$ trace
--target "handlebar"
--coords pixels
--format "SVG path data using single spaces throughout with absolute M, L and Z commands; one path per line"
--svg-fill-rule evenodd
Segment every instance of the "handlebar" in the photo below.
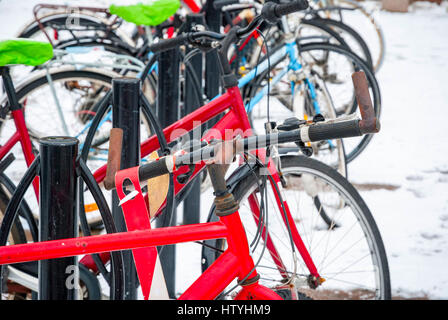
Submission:
M 276 23 L 283 16 L 295 12 L 307 9 L 308 7 L 308 0 L 296 0 L 292 2 L 283 4 L 278 4 L 271 2 L 267 2 L 263 7 L 260 15 L 256 16 L 248 26 L 237 31 L 237 40 L 254 31 L 263 20 L 264 20 L 272 24 Z M 202 38 L 214 41 L 220 41 L 227 37 L 219 33 L 208 31 L 204 32 L 193 32 L 181 34 L 174 38 L 163 40 L 149 46 L 149 50 L 155 53 L 166 51 L 188 43 L 193 44 L 198 40 Z M 225 0 L 219 2 L 219 5 L 227 5 L 237 2 L 232 0 Z
M 355 94 L 361 115 L 361 119 L 348 120 L 329 123 L 323 123 L 314 126 L 310 126 L 307 131 L 303 131 L 302 142 L 311 142 L 323 140 L 327 140 L 357 136 L 379 132 L 380 128 L 380 122 L 376 117 L 368 87 L 368 83 L 364 72 L 359 71 L 352 74 L 352 79 L 355 91 Z
M 265 135 L 253 136 L 243 139 L 233 140 L 232 151 L 233 155 L 240 153 L 262 148 L 281 143 L 294 142 L 315 142 L 325 140 L 338 139 L 359 136 L 366 134 L 375 133 L 380 130 L 380 124 L 375 114 L 368 89 L 367 79 L 363 71 L 359 71 L 352 75 L 356 95 L 361 114 L 361 119 L 337 119 L 321 122 L 314 123 L 304 122 L 299 122 L 299 129 L 283 132 L 277 132 Z M 190 152 L 180 155 L 169 155 L 139 167 L 139 180 L 143 181 L 175 171 L 179 167 L 213 159 L 222 151 L 223 145 L 230 141 L 223 141 L 222 143 L 212 144 L 208 144 L 195 151 Z M 119 167 L 119 163 L 116 156 L 117 153 L 121 154 L 121 146 L 117 146 L 118 141 L 120 140 L 119 133 L 111 137 L 110 148 L 117 148 L 117 150 L 109 150 L 109 158 L 114 159 L 115 163 L 108 162 L 107 173 L 107 177 L 114 177 Z M 109 180 L 106 185 L 106 178 L 105 183 L 105 187 L 109 190 L 115 188 L 114 183 Z
M 273 2 L 268 2 L 264 5 L 262 9 L 261 16 L 264 20 L 272 24 L 277 23 L 280 18 L 285 15 L 300 11 L 307 9 L 309 5 L 307 0 L 296 0 L 291 2 L 283 4 L 277 4 Z
M 376 117 L 369 91 L 368 84 L 366 77 L 364 72 L 359 71 L 352 74 L 352 80 L 354 85 L 356 98 L 358 103 L 362 119 L 360 122 L 360 129 L 363 134 L 379 132 L 380 128 L 380 124 L 378 119 Z
M 181 34 L 176 37 L 160 41 L 156 43 L 149 46 L 150 52 L 151 50 L 154 54 L 155 53 L 166 51 L 171 49 L 176 48 L 188 42 L 189 42 L 190 37 L 190 33 L 185 33 L 187 34 Z

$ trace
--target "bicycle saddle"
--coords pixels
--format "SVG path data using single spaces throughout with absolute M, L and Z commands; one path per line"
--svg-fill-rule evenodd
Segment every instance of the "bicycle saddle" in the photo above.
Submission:
M 0 66 L 19 64 L 34 66 L 40 65 L 49 60 L 53 57 L 53 48 L 50 43 L 26 39 L 16 38 L 18 39 L 11 39 L 0 41 Z
M 140 3 L 133 5 L 129 5 L 121 6 L 112 4 L 109 8 L 109 12 L 120 17 L 126 21 L 139 25 L 155 26 L 160 24 L 166 20 L 175 13 L 180 6 L 180 0 L 155 0 L 146 4 Z

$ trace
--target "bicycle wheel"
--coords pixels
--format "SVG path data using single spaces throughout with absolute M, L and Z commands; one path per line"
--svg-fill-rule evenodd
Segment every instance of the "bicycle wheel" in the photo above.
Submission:
M 261 283 L 271 288 L 283 288 L 285 284 L 294 287 L 303 296 L 314 299 L 391 299 L 391 290 L 387 257 L 381 237 L 372 215 L 362 198 L 352 185 L 332 168 L 318 161 L 301 156 L 287 156 L 281 158 L 281 171 L 286 183 L 281 190 L 282 199 L 287 201 L 295 226 L 314 262 L 320 275 L 326 280 L 316 288 L 310 281 L 310 272 L 302 260 L 296 248 L 291 245 L 288 229 L 282 217 L 283 212 L 276 204 L 273 188 L 267 186 L 268 198 L 267 230 L 276 251 L 266 247 L 263 239 L 268 239 L 265 232 L 260 237 L 257 216 L 261 201 L 259 187 L 261 183 L 260 169 L 256 167 L 231 186 L 233 195 L 240 203 L 239 213 L 244 224 L 254 260 L 259 262 L 257 269 L 261 277 Z M 223 239 L 206 241 L 202 253 L 202 266 L 204 271 L 218 257 L 226 244 Z M 328 229 L 320 218 L 314 200 L 317 196 L 326 213 L 341 227 Z M 208 221 L 217 221 L 212 207 Z
M 365 3 L 361 4 L 358 2 L 351 0 L 328 0 L 328 6 L 336 6 L 347 7 L 356 10 L 343 10 L 339 16 L 335 16 L 335 18 L 343 19 L 349 25 L 356 29 L 366 42 L 372 55 L 373 69 L 375 73 L 379 71 L 385 59 L 386 47 L 384 34 L 378 22 L 372 13 L 366 8 L 368 4 Z
M 351 75 L 356 71 L 363 71 L 366 75 L 375 112 L 377 118 L 380 118 L 381 110 L 381 96 L 379 86 L 375 76 L 367 65 L 357 56 L 353 53 L 342 47 L 330 44 L 320 43 L 307 43 L 309 44 L 299 45 L 299 54 L 301 61 L 305 68 L 309 68 L 323 80 L 328 91 L 331 97 L 335 108 L 338 115 L 358 113 L 356 100 Z M 373 135 L 365 135 L 362 137 L 357 137 L 348 139 L 344 139 L 344 144 L 347 163 L 353 161 L 366 147 L 373 137 Z
M 71 46 L 88 46 L 103 47 L 105 50 L 119 54 L 135 54 L 134 50 L 132 50 L 136 43 L 130 38 L 120 28 L 110 27 L 110 23 L 105 17 L 84 13 L 63 12 L 57 11 L 45 15 L 39 18 L 39 22 L 34 20 L 29 23 L 20 30 L 17 35 L 18 38 L 27 38 L 46 42 L 50 40 L 54 48 L 60 49 L 64 49 Z M 13 78 L 25 77 L 36 68 L 32 67 L 20 65 L 12 67 Z
M 310 69 L 305 65 L 296 71 L 290 70 L 278 81 L 274 83 L 271 79 L 275 78 L 277 74 L 283 72 L 286 66 L 287 61 L 281 61 L 276 65 L 271 67 L 271 72 L 266 71 L 255 79 L 254 83 L 245 88 L 244 94 L 244 98 L 248 111 L 248 115 L 255 133 L 264 133 L 264 123 L 269 120 L 278 123 L 282 122 L 288 118 L 295 117 L 299 119 L 311 119 L 318 114 L 323 115 L 325 119 L 333 119 L 337 116 L 332 97 L 325 82 L 319 74 Z M 337 169 L 342 175 L 347 176 L 346 158 L 343 141 L 339 139 L 335 140 L 309 144 L 313 149 L 314 157 Z M 257 103 L 253 103 L 252 100 L 260 92 L 267 92 L 269 83 L 269 99 L 265 97 Z M 295 144 L 287 144 L 281 146 L 282 150 L 299 151 Z M 258 102 L 258 97 L 253 100 Z
M 112 73 L 99 72 L 93 69 L 87 70 L 74 70 L 71 68 L 62 68 L 51 73 L 50 77 L 52 82 L 51 86 L 49 76 L 44 73 L 39 74 L 30 81 L 23 84 L 17 90 L 17 94 L 19 101 L 23 104 L 24 108 L 25 118 L 30 135 L 34 139 L 38 139 L 44 136 L 53 135 L 60 135 L 77 136 L 88 122 L 95 114 L 94 108 L 96 104 L 110 89 L 112 78 L 120 75 Z M 150 90 L 152 98 L 155 94 L 154 87 Z M 3 122 L 1 126 L 2 131 L 6 123 Z
M 37 285 L 38 269 L 38 265 L 36 261 L 29 263 L 21 263 L 8 266 L 9 270 L 3 276 L 7 278 L 3 280 L 3 286 L 2 299 L 11 300 L 16 300 L 37 299 L 37 293 L 23 284 L 33 279 Z M 80 299 L 91 300 L 97 300 L 101 299 L 101 288 L 97 276 L 80 263 L 79 283 L 80 281 L 79 289 Z M 23 201 L 19 210 L 17 219 L 15 219 L 8 237 L 8 244 L 10 245 L 26 243 L 33 240 L 31 235 L 26 234 L 30 232 L 29 227 L 29 222 L 22 223 L 21 218 L 23 215 L 22 210 L 28 209 L 21 207 L 27 205 Z M 15 186 L 9 183 L 5 183 L 3 177 L 0 186 L 0 223 L 2 222 L 5 212 L 11 198 L 12 194 L 15 190 Z M 25 273 L 28 280 L 21 283 L 18 279 L 19 275 Z M 14 268 L 15 277 L 13 281 L 7 276 L 12 272 L 11 268 Z
M 86 127 L 95 114 L 98 101 L 110 90 L 113 73 L 98 72 L 94 69 L 86 70 L 73 70 L 69 68 L 62 68 L 51 73 L 52 86 L 46 73 L 39 73 L 30 80 L 17 88 L 17 96 L 24 107 L 24 114 L 27 127 L 32 141 L 36 141 L 40 138 L 46 136 L 76 136 L 80 141 L 80 147 L 87 132 Z M 105 121 L 97 131 L 89 155 L 89 169 L 94 170 L 103 165 L 107 161 L 108 139 L 110 130 L 112 126 L 111 119 L 107 120 L 106 116 Z M 100 223 L 101 219 L 96 206 L 92 204 L 88 209 L 89 224 L 93 227 Z M 150 123 L 146 113 L 142 111 L 141 120 L 141 137 L 145 138 L 150 136 Z M 148 100 L 153 103 L 155 98 L 155 84 L 149 79 L 143 87 Z M 14 132 L 14 123 L 8 118 L 0 123 L 0 131 L 5 132 Z M 33 212 L 37 212 L 37 203 L 33 194 L 29 194 L 26 198 L 33 208 Z M 90 204 L 92 199 L 86 199 L 86 204 Z M 21 155 L 21 151 L 17 150 L 14 154 Z M 23 164 L 21 170 L 27 170 Z M 11 172 L 12 176 L 18 176 Z
M 343 43 L 334 43 L 340 45 L 344 44 L 354 53 L 359 57 L 371 68 L 373 68 L 372 56 L 368 47 L 366 43 L 362 37 L 352 28 L 346 24 L 342 22 L 336 20 L 330 19 L 316 18 L 301 20 L 301 25 L 307 26 L 308 25 L 324 27 L 328 28 L 337 34 L 343 39 Z

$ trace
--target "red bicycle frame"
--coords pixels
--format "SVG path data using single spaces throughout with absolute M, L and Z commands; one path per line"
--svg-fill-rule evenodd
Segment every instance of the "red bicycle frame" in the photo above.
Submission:
M 226 238 L 229 244 L 229 248 L 180 298 L 214 298 L 214 294 L 221 292 L 227 285 L 230 278 L 246 276 L 248 271 L 253 267 L 253 261 L 241 255 L 248 254 L 247 241 L 238 213 L 226 217 L 222 217 L 219 222 L 165 228 L 129 231 L 124 233 L 95 236 L 9 246 L 0 249 L 0 264 L 8 264 L 35 260 L 59 258 L 68 256 L 133 249 L 198 240 L 204 240 L 220 238 Z M 209 141 L 213 137 L 231 139 L 237 135 L 250 136 L 252 131 L 238 87 L 231 87 L 224 94 L 164 129 L 163 131 L 168 143 L 180 137 L 183 133 L 190 131 L 218 115 L 225 113 L 212 129 L 204 135 L 203 139 Z M 296 229 L 292 228 L 292 233 L 294 242 L 310 272 L 314 277 L 319 278 L 317 270 Z M 141 155 L 146 156 L 160 148 L 156 135 L 152 136 L 141 144 Z M 268 234 L 266 238 L 268 249 L 281 274 L 287 276 L 284 272 L 285 268 L 282 262 L 276 249 Z M 278 207 L 287 209 L 285 213 L 288 221 L 293 221 L 286 202 L 273 187 Z M 255 195 L 251 195 L 250 204 L 255 218 L 259 219 L 260 211 Z M 105 178 L 106 166 L 102 166 L 93 174 L 98 184 Z M 270 160 L 268 167 L 275 183 L 280 181 L 275 167 Z M 205 167 L 205 163 L 201 162 L 195 166 L 190 181 Z M 250 288 L 262 295 L 267 294 L 264 288 L 254 284 Z M 175 193 L 179 192 L 186 186 L 175 179 Z M 242 298 L 246 294 L 255 294 L 247 286 L 238 297 Z M 174 172 L 174 176 L 184 173 L 188 167 L 183 167 Z M 210 286 L 210 279 L 218 279 L 215 286 Z M 88 262 L 89 256 L 85 256 L 81 261 Z M 244 243 L 243 247 L 239 247 L 236 243 Z
M 183 132 L 190 131 L 225 111 L 226 113 L 218 123 L 209 132 L 204 135 L 203 139 L 209 142 L 212 138 L 216 138 L 215 134 L 220 138 L 232 139 L 239 134 L 246 137 L 252 134 L 252 129 L 250 125 L 248 117 L 243 104 L 239 89 L 235 87 L 228 89 L 226 93 L 186 116 L 163 130 L 168 143 L 180 137 Z M 319 278 L 318 272 L 296 228 L 286 200 L 281 198 L 277 191 L 273 188 L 278 207 L 285 208 L 287 221 L 284 219 L 285 224 L 289 223 L 292 228 L 292 232 L 293 240 L 312 276 Z M 141 155 L 146 156 L 160 148 L 158 141 L 156 136 L 152 136 L 141 144 Z M 285 276 L 284 270 L 286 270 L 272 241 L 269 241 L 268 249 L 280 272 Z M 179 192 L 186 186 L 177 182 L 177 176 L 186 172 L 186 166 L 174 172 L 174 181 L 175 193 Z M 258 219 L 260 211 L 258 203 L 254 201 L 256 195 L 252 195 L 249 199 L 254 217 Z M 280 181 L 279 175 L 272 161 L 268 161 L 268 168 L 276 184 Z M 103 181 L 105 177 L 107 167 L 104 166 L 95 171 L 94 176 L 97 182 Z M 192 179 L 204 168 L 205 163 L 197 164 L 190 179 Z M 162 206 L 156 214 L 165 208 Z M 262 156 L 262 153 L 258 152 L 258 156 Z
M 222 113 L 226 112 L 222 119 L 203 138 L 208 141 L 214 137 L 232 139 L 237 133 L 246 136 L 251 134 L 251 128 L 238 87 L 230 88 L 226 93 L 166 128 L 163 131 L 168 143 L 180 137 L 182 133 L 193 129 Z M 32 151 L 32 144 L 26 126 L 22 108 L 13 108 L 12 115 L 17 131 L 11 136 L 4 146 L 0 147 L 0 160 L 12 149 L 15 144 L 20 142 L 25 158 L 28 167 L 35 157 Z M 315 277 L 319 277 L 317 270 L 296 229 L 286 201 L 282 201 L 280 195 L 273 189 L 278 207 L 286 209 L 286 220 L 283 214 L 284 222 L 288 224 L 293 228 L 292 232 L 293 240 L 311 274 Z M 268 233 L 263 236 L 270 254 L 282 276 L 286 277 L 285 267 Z M 152 136 L 141 145 L 141 156 L 146 156 L 160 148 L 156 137 Z M 249 200 L 254 217 L 257 221 L 260 212 L 256 196 L 252 195 Z M 177 195 L 186 185 L 178 183 L 176 177 L 186 172 L 189 168 L 182 168 L 174 173 L 175 189 Z M 103 166 L 93 174 L 98 184 L 105 178 L 106 166 Z M 80 262 L 92 270 L 97 271 L 92 258 L 88 254 Z M 276 184 L 280 181 L 275 166 L 269 161 L 269 170 Z M 196 166 L 191 176 L 192 180 L 204 167 L 204 163 Z M 37 178 L 33 182 L 34 190 L 38 201 L 39 195 L 39 186 Z M 110 257 L 106 254 L 101 257 L 105 261 Z M 165 206 L 161 206 L 157 214 L 163 210 Z
M 251 128 L 238 87 L 228 88 L 226 93 L 171 125 L 163 130 L 168 143 L 174 141 L 184 133 L 190 131 L 220 114 L 225 113 L 221 120 L 209 131 L 204 135 L 203 139 L 208 141 L 214 138 L 232 139 L 237 135 L 247 136 L 252 134 Z M 70 251 L 64 252 L 69 247 L 58 248 L 58 242 L 48 242 L 48 248 L 38 255 L 33 255 L 35 248 L 46 244 L 41 243 L 14 246 L 20 253 L 20 257 L 14 257 L 7 253 L 11 247 L 0 248 L 0 261 L 7 263 L 62 257 Z M 0 159 L 4 157 L 16 143 L 20 141 L 28 167 L 34 159 L 31 143 L 21 108 L 19 108 L 12 111 L 17 131 L 0 150 Z M 277 204 L 285 214 L 283 216 L 285 224 L 292 226 L 291 233 L 296 246 L 312 276 L 319 278 L 317 270 L 306 248 L 303 243 L 294 223 L 286 201 L 282 200 L 281 195 L 273 188 Z M 184 232 L 190 237 L 184 238 L 169 237 L 153 238 L 154 241 L 163 241 L 159 244 L 148 243 L 143 247 L 196 240 L 216 239 L 220 234 L 216 235 L 212 238 L 203 238 L 207 226 L 202 228 L 200 233 L 189 233 L 189 226 L 185 226 Z M 286 269 L 269 234 L 262 236 L 267 244 L 268 251 L 271 255 L 281 275 L 287 278 Z M 76 251 L 75 255 L 113 251 L 121 248 L 115 247 L 112 235 L 106 235 L 101 246 L 90 246 L 92 251 Z M 146 156 L 160 148 L 156 135 L 152 136 L 141 145 L 141 156 Z M 260 207 L 254 194 L 249 197 L 250 206 L 256 222 L 260 217 Z M 177 195 L 186 185 L 177 182 L 176 176 L 185 173 L 188 168 L 186 167 L 174 172 L 174 190 Z M 129 237 L 129 243 L 122 239 L 129 247 L 121 249 L 132 249 L 141 248 L 140 244 L 137 248 L 132 240 L 138 242 L 144 239 L 145 234 L 141 234 L 142 239 Z M 270 182 L 277 184 L 280 180 L 275 167 L 270 160 L 268 167 L 274 181 Z M 104 166 L 94 173 L 95 180 L 99 183 L 105 178 L 106 166 Z M 190 177 L 190 181 L 195 178 L 204 167 L 204 162 L 196 165 Z M 71 240 L 78 248 L 80 241 L 97 241 L 96 238 L 85 237 Z M 224 236 L 230 242 L 237 235 L 230 236 L 232 227 L 224 222 L 227 232 Z M 89 254 L 80 261 L 93 269 L 93 264 Z M 36 178 L 33 183 L 37 198 L 39 194 L 38 189 L 38 182 Z M 231 261 L 230 254 L 223 254 L 224 258 L 216 261 Z M 231 223 L 235 230 L 241 229 L 236 221 Z M 236 259 L 234 263 L 245 260 L 235 254 Z M 165 206 L 161 206 L 157 215 L 163 210 Z M 138 259 L 135 250 L 133 259 Z M 150 223 L 144 225 L 150 230 Z M 108 259 L 108 255 L 104 255 L 102 259 Z M 236 273 L 226 275 L 235 277 Z M 229 252 L 237 251 L 234 247 Z M 244 274 L 240 269 L 238 275 Z M 128 218 L 126 223 L 133 220 Z M 194 236 L 202 239 L 190 238 Z M 6 260 L 2 259 L 6 253 Z M 232 270 L 239 270 L 233 266 Z M 262 156 L 262 152 L 257 155 Z M 239 225 L 241 223 L 238 216 Z
M 246 277 L 254 281 L 248 282 L 234 299 L 256 299 L 265 300 L 282 299 L 276 293 L 258 283 L 257 276 L 253 261 L 249 254 L 249 248 L 242 223 L 237 211 L 232 214 L 220 218 L 219 222 L 203 223 L 183 226 L 131 231 L 119 233 L 42 242 L 3 247 L 0 251 L 0 264 L 7 264 L 65 257 L 77 255 L 114 251 L 118 250 L 141 249 L 145 250 L 149 247 L 194 241 L 222 238 L 227 240 L 228 248 L 178 299 L 214 299 L 236 278 L 242 280 Z M 124 193 L 121 189 L 123 181 L 131 177 L 135 187 L 138 189 L 138 167 L 120 171 L 117 175 L 116 182 L 120 187 L 116 189 L 120 198 L 124 198 Z M 142 197 L 129 200 L 129 205 L 138 207 L 141 203 L 145 207 Z M 142 210 L 138 216 L 142 217 L 148 217 L 148 211 Z M 142 287 L 146 284 L 140 277 Z M 133 170 L 133 175 L 127 174 Z M 148 291 L 144 296 L 148 298 Z M 136 267 L 141 266 L 136 262 Z
M 0 146 L 0 161 L 6 156 L 17 143 L 20 143 L 25 159 L 28 168 L 34 160 L 35 156 L 32 149 L 32 145 L 28 130 L 25 121 L 22 108 L 18 108 L 12 109 L 11 114 L 16 128 L 16 132 L 11 136 L 3 146 Z M 39 182 L 37 178 L 33 182 L 33 186 L 37 199 L 39 198 Z

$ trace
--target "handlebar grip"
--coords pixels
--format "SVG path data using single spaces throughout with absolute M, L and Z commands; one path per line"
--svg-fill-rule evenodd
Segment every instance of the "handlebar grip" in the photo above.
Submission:
M 150 45 L 149 48 L 153 53 L 156 53 L 165 51 L 179 47 L 179 46 L 184 44 L 189 41 L 189 34 L 182 34 L 170 39 L 168 39 L 162 40 L 157 43 Z
M 109 148 L 106 173 L 106 177 L 104 180 L 104 186 L 106 190 L 112 190 L 115 186 L 115 175 L 118 170 L 120 170 L 122 149 L 123 130 L 120 128 L 112 128 L 110 132 Z
M 279 17 L 295 12 L 304 10 L 308 8 L 309 7 L 308 0 L 295 0 L 295 1 L 288 3 L 282 4 L 278 4 L 275 8 L 275 12 Z
M 307 9 L 309 5 L 307 0 L 296 0 L 289 3 L 281 4 L 277 4 L 273 2 L 268 2 L 263 6 L 261 14 L 262 18 L 266 21 L 274 25 L 282 16 L 295 12 Z
M 344 138 L 353 137 L 362 135 L 359 124 L 360 120 L 357 119 L 353 120 L 343 121 L 331 123 L 320 123 L 301 129 L 301 140 L 304 142 L 313 142 L 325 140 L 339 139 Z
M 159 176 L 172 172 L 174 165 L 174 161 L 172 156 L 167 156 L 140 166 L 139 171 L 139 181 L 143 181 Z
M 365 73 L 361 71 L 359 71 L 352 74 L 352 79 L 355 91 L 355 95 L 357 100 L 362 118 L 359 123 L 360 129 L 363 134 L 379 132 L 380 128 L 380 122 L 376 117 L 369 91 L 367 80 Z

